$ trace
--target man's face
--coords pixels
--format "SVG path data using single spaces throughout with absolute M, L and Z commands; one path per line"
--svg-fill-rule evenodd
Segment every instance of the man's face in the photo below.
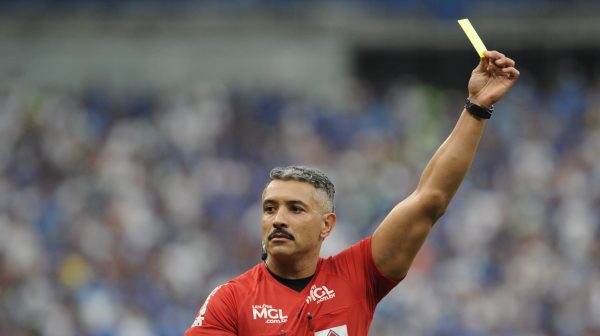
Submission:
M 323 195 L 309 183 L 291 180 L 287 181 L 279 180 L 272 180 L 263 192 L 262 225 L 262 234 L 267 250 L 271 256 L 295 257 L 313 253 L 318 254 L 322 240 L 327 236 L 331 228 L 327 227 L 323 205 Z

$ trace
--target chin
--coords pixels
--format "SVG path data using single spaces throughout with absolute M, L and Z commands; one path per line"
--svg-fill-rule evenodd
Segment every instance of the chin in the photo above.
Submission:
M 281 257 L 288 257 L 294 254 L 293 250 L 290 246 L 286 246 L 278 245 L 276 246 L 271 246 L 268 250 L 268 254 L 271 256 L 276 258 Z

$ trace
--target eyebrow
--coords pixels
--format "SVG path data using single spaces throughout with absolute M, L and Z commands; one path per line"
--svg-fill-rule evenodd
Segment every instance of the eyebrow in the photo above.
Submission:
M 288 200 L 283 202 L 288 206 L 293 205 L 299 205 L 304 207 L 307 208 L 310 206 L 304 202 L 300 200 Z M 263 202 L 263 206 L 269 204 L 277 204 L 278 202 L 272 199 L 265 199 Z

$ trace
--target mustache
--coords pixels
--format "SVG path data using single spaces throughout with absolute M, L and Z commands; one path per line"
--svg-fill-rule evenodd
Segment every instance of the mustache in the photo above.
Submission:
M 269 234 L 268 239 L 269 241 L 273 239 L 276 235 L 281 235 L 288 239 L 293 240 L 295 239 L 292 234 L 291 234 L 284 229 L 280 228 L 276 228 L 274 231 Z

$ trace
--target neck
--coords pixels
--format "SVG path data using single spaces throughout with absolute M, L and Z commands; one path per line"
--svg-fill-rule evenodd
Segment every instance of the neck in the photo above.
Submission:
M 278 276 L 287 279 L 303 279 L 312 276 L 316 271 L 318 260 L 318 255 L 309 258 L 305 257 L 298 260 L 291 260 L 287 259 L 283 260 L 273 257 L 269 255 L 265 263 L 266 267 L 273 273 Z

